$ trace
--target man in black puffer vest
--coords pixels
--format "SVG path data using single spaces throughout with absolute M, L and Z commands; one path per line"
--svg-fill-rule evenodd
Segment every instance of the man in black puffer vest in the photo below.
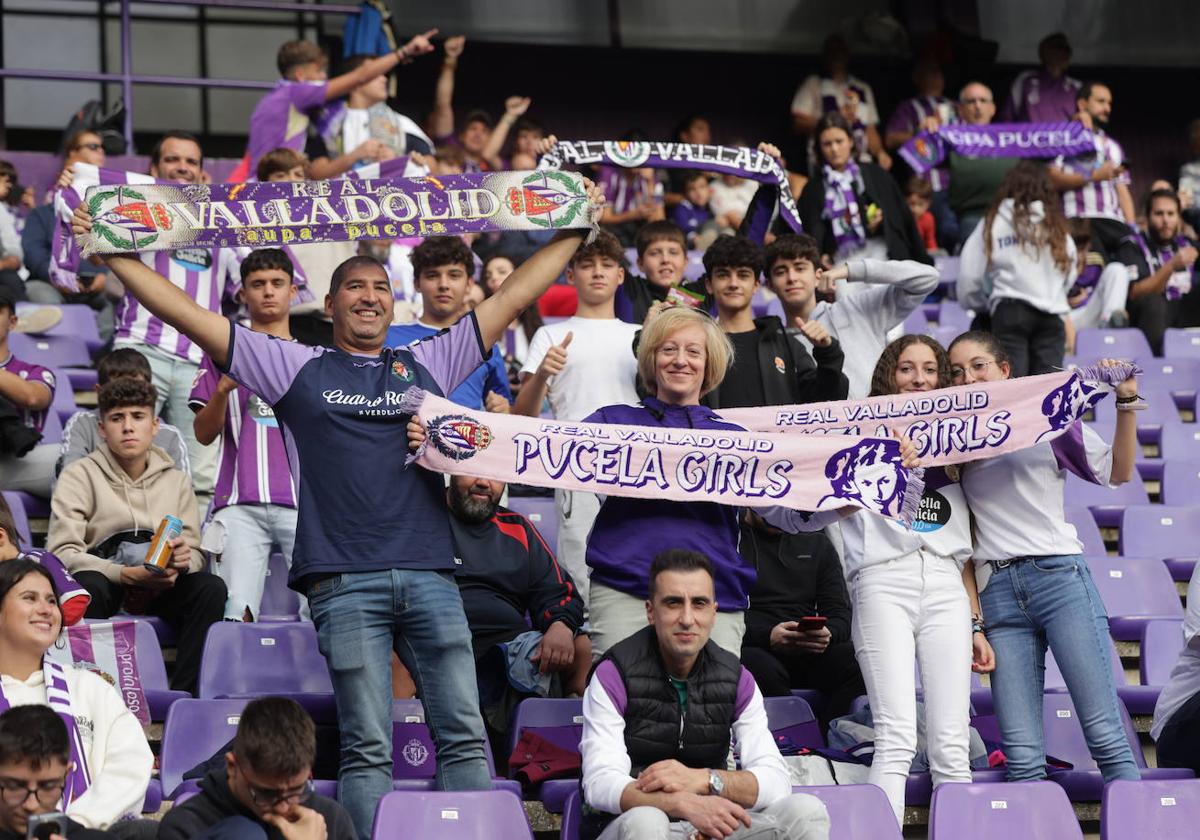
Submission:
M 596 666 L 584 697 L 582 743 L 584 820 L 581 835 L 586 840 L 690 840 L 695 836 L 741 840 L 828 840 L 830 819 L 821 801 L 809 795 L 791 793 L 790 776 L 769 730 L 761 693 L 737 658 L 708 640 L 717 611 L 711 562 L 700 553 L 672 549 L 655 557 L 649 573 L 648 627 L 613 646 Z M 743 770 L 727 770 L 731 736 Z

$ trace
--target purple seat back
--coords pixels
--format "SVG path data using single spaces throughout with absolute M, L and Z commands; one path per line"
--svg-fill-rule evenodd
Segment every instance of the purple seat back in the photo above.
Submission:
M 1135 479 L 1113 488 L 1092 483 L 1068 472 L 1066 482 L 1065 494 L 1072 504 L 1088 508 L 1092 513 L 1098 525 L 1106 527 L 1118 527 L 1123 509 L 1130 505 L 1145 505 L 1150 503 L 1149 497 L 1142 482 L 1135 475 Z
M 65 425 L 71 416 L 80 409 L 75 403 L 74 390 L 66 371 L 60 367 L 53 370 L 56 382 L 51 406 L 65 429 Z
M 562 817 L 562 822 L 560 832 L 560 840 L 578 840 L 580 832 L 582 817 L 580 795 L 577 787 L 566 799 Z
M 509 755 L 525 729 L 533 729 L 559 746 L 577 751 L 579 747 L 579 735 L 575 736 L 573 744 L 566 735 L 577 730 L 581 735 L 582 719 L 582 700 L 578 698 L 540 698 L 534 697 L 522 700 L 515 711 L 508 744 Z
M 1101 811 L 1101 840 L 1123 840 L 1140 837 L 1175 838 L 1194 836 L 1200 821 L 1200 779 L 1181 779 L 1166 781 L 1141 781 L 1117 780 L 1107 785 L 1103 795 Z
M 1075 355 L 1085 359 L 1120 358 L 1127 359 L 1148 358 L 1154 356 L 1145 335 L 1140 329 L 1132 328 L 1114 329 L 1086 328 L 1078 331 L 1076 342 Z
M 50 367 L 88 367 L 91 363 L 89 352 L 83 339 L 70 335 L 55 335 L 51 334 L 35 336 L 21 333 L 14 333 L 9 336 L 10 346 L 14 355 L 24 361 Z
M 1164 336 L 1164 357 L 1181 357 L 1200 358 L 1200 330 L 1194 329 L 1188 329 L 1168 328 Z
M 934 257 L 934 263 L 936 268 L 940 275 L 939 282 L 947 284 L 956 283 L 958 277 L 960 260 L 958 256 L 941 255 Z
M 533 836 L 520 799 L 507 790 L 438 792 L 395 791 L 384 796 L 379 803 L 375 818 L 374 840 L 397 840 L 402 837 L 433 838 L 440 840 L 494 840 L 499 837 L 508 840 L 532 840 Z
M 1066 521 L 1075 527 L 1077 534 L 1083 545 L 1083 550 L 1085 555 L 1102 556 L 1107 552 L 1098 524 L 1090 509 L 1082 504 L 1069 504 L 1064 507 Z
M 1160 558 L 1194 557 L 1200 554 L 1200 507 L 1156 505 L 1126 507 L 1120 534 L 1121 554 L 1125 556 Z
M 174 703 L 169 710 L 164 727 L 160 757 L 160 774 L 165 797 L 171 800 L 182 781 L 183 774 L 198 764 L 208 759 L 225 744 L 234 738 L 242 710 L 250 700 L 244 698 L 216 700 L 183 699 Z
M 288 569 L 282 553 L 273 552 L 270 557 L 266 575 L 263 595 L 259 610 L 259 620 L 266 620 L 272 618 L 290 618 L 298 616 L 301 602 L 299 593 L 288 587 Z
M 263 624 L 235 622 L 220 622 L 210 627 L 205 644 L 199 678 L 199 696 L 205 698 L 274 695 L 332 695 L 333 689 L 326 662 L 318 648 L 315 626 L 307 623 L 283 624 Z
M 522 515 L 534 526 L 552 553 L 557 551 L 558 522 L 554 496 L 516 496 L 510 495 L 508 503 L 509 509 Z
M 931 327 L 922 309 L 918 307 L 907 316 L 903 322 L 903 328 L 906 334 L 923 334 Z
M 1148 686 L 1165 686 L 1177 660 L 1184 647 L 1184 639 L 1181 619 L 1152 619 L 1145 622 L 1142 629 L 1140 652 L 1140 676 L 1142 684 Z
M 58 307 L 62 315 L 60 322 L 44 334 L 54 336 L 73 336 L 83 340 L 89 351 L 94 352 L 104 347 L 98 331 L 94 312 L 86 304 L 59 304 Z M 41 308 L 43 304 L 23 302 L 17 304 L 18 317 Z
M 1070 696 L 1065 693 L 1045 693 L 1043 697 L 1043 723 L 1046 753 L 1057 758 L 1072 764 L 1075 771 L 1098 771 L 1098 767 L 1091 755 Z M 1135 762 L 1139 768 L 1144 768 L 1146 764 L 1137 735 L 1127 711 L 1122 704 L 1118 705 L 1127 739 L 1130 743 Z
M 436 771 L 436 752 L 432 735 L 428 727 L 422 702 L 416 699 L 393 700 L 392 707 L 393 733 L 393 780 L 433 779 Z M 483 744 L 489 775 L 495 777 L 495 763 L 489 739 L 484 737 Z
M 780 697 L 764 697 L 764 705 L 770 730 L 776 736 L 785 735 L 795 746 L 824 747 L 825 742 L 820 725 L 807 701 L 800 697 L 792 695 Z
M 1200 424 L 1179 424 L 1179 425 L 1164 427 L 1161 434 L 1160 443 L 1160 452 L 1162 457 L 1170 459 L 1200 459 Z
M 1170 458 L 1164 466 L 1161 488 L 1161 499 L 1165 505 L 1185 505 L 1200 498 L 1200 458 L 1188 460 L 1177 460 Z
M 944 300 L 939 304 L 938 317 L 939 326 L 945 328 L 956 328 L 960 333 L 969 330 L 973 315 L 961 306 L 957 301 Z
M 1147 358 L 1143 357 L 1138 362 L 1143 371 L 1141 382 L 1151 386 L 1163 387 L 1176 393 L 1194 395 L 1200 385 L 1200 357 L 1177 357 Z
M 944 784 L 935 789 L 931 802 L 929 840 L 957 840 L 968 837 L 977 840 L 1082 840 L 1083 835 L 1072 807 L 1062 788 L 1050 782 L 1036 781 L 1015 783 Z
M 23 500 L 18 494 L 12 491 L 4 491 L 2 494 L 11 511 L 20 542 L 25 547 L 31 546 L 31 534 Z
M 874 840 L 900 840 L 902 835 L 888 800 L 881 788 L 867 784 L 793 787 L 793 793 L 803 793 L 817 797 L 825 804 L 830 818 L 830 840 L 850 840 L 854 838 L 870 838 Z
M 1146 400 L 1146 409 L 1136 412 L 1136 422 L 1139 438 L 1143 442 L 1157 442 L 1161 440 L 1161 431 L 1164 427 L 1183 424 L 1175 399 L 1171 392 L 1161 387 L 1139 387 L 1141 394 Z M 1104 422 L 1116 415 L 1115 401 L 1111 400 L 1103 400 L 1093 409 L 1097 422 Z M 1194 411 L 1194 397 L 1190 407 Z
M 1103 556 L 1086 558 L 1109 617 L 1110 632 L 1115 639 L 1126 641 L 1140 639 L 1143 625 L 1149 618 L 1182 618 L 1183 610 L 1173 581 L 1165 566 L 1153 559 Z

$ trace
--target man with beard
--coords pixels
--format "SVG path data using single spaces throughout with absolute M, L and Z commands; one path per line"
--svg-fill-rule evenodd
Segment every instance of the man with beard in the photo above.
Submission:
M 1129 282 L 1127 306 L 1131 324 L 1145 333 L 1155 354 L 1161 356 L 1164 331 L 1169 326 L 1197 325 L 1197 295 L 1192 289 L 1193 273 L 1198 252 L 1195 243 L 1181 234 L 1181 206 L 1177 194 L 1168 188 L 1151 191 L 1146 203 L 1147 231 L 1131 234 L 1122 242 L 1116 260 L 1127 267 Z
M 451 478 L 448 496 L 455 553 L 455 573 L 472 638 L 480 693 L 486 717 L 498 729 L 504 729 L 514 706 L 525 696 L 582 696 L 591 662 L 591 646 L 588 637 L 580 631 L 584 617 L 583 602 L 568 571 L 561 567 L 535 527 L 520 514 L 499 506 L 505 483 L 478 477 L 456 475 Z
M 1080 89 L 1076 102 L 1078 111 L 1074 119 L 1093 131 L 1096 151 L 1068 159 L 1060 155 L 1049 167 L 1050 178 L 1063 196 L 1064 213 L 1069 218 L 1088 218 L 1091 224 L 1093 246 L 1111 261 L 1136 219 L 1130 188 L 1130 179 L 1122 147 L 1104 131 L 1112 112 L 1112 94 L 1107 86 L 1098 82 L 1089 82 Z

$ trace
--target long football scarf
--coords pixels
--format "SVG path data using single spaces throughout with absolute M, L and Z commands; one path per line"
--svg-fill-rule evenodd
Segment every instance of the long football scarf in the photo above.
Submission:
M 626 168 L 645 167 L 691 169 L 735 175 L 758 182 L 775 185 L 778 190 L 778 211 L 793 231 L 801 231 L 802 224 L 792 196 L 787 174 L 777 160 L 757 149 L 667 142 L 617 141 L 560 141 L 537 162 L 539 169 L 559 170 L 564 164 L 581 165 L 608 165 Z
M 68 772 L 62 798 L 63 804 L 68 805 L 84 794 L 91 784 L 83 744 L 74 713 L 64 667 L 46 655 L 43 659 L 43 677 L 47 705 L 60 716 L 67 729 L 70 744 L 72 769 Z M 10 702 L 0 690 L 0 714 L 12 708 Z
M 1072 121 L 1060 123 L 1004 123 L 985 125 L 955 124 L 943 125 L 935 132 L 923 131 L 900 148 L 899 153 L 917 175 L 924 175 L 943 161 L 951 149 L 961 155 L 979 157 L 1053 158 L 1062 155 L 1069 157 L 1096 151 L 1092 132 L 1080 123 Z

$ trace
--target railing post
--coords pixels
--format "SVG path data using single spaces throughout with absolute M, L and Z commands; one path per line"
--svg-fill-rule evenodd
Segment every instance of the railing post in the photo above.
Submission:
M 127 146 L 125 154 L 134 154 L 133 111 L 132 52 L 130 6 L 131 0 L 121 0 L 122 95 L 124 107 L 124 134 Z

